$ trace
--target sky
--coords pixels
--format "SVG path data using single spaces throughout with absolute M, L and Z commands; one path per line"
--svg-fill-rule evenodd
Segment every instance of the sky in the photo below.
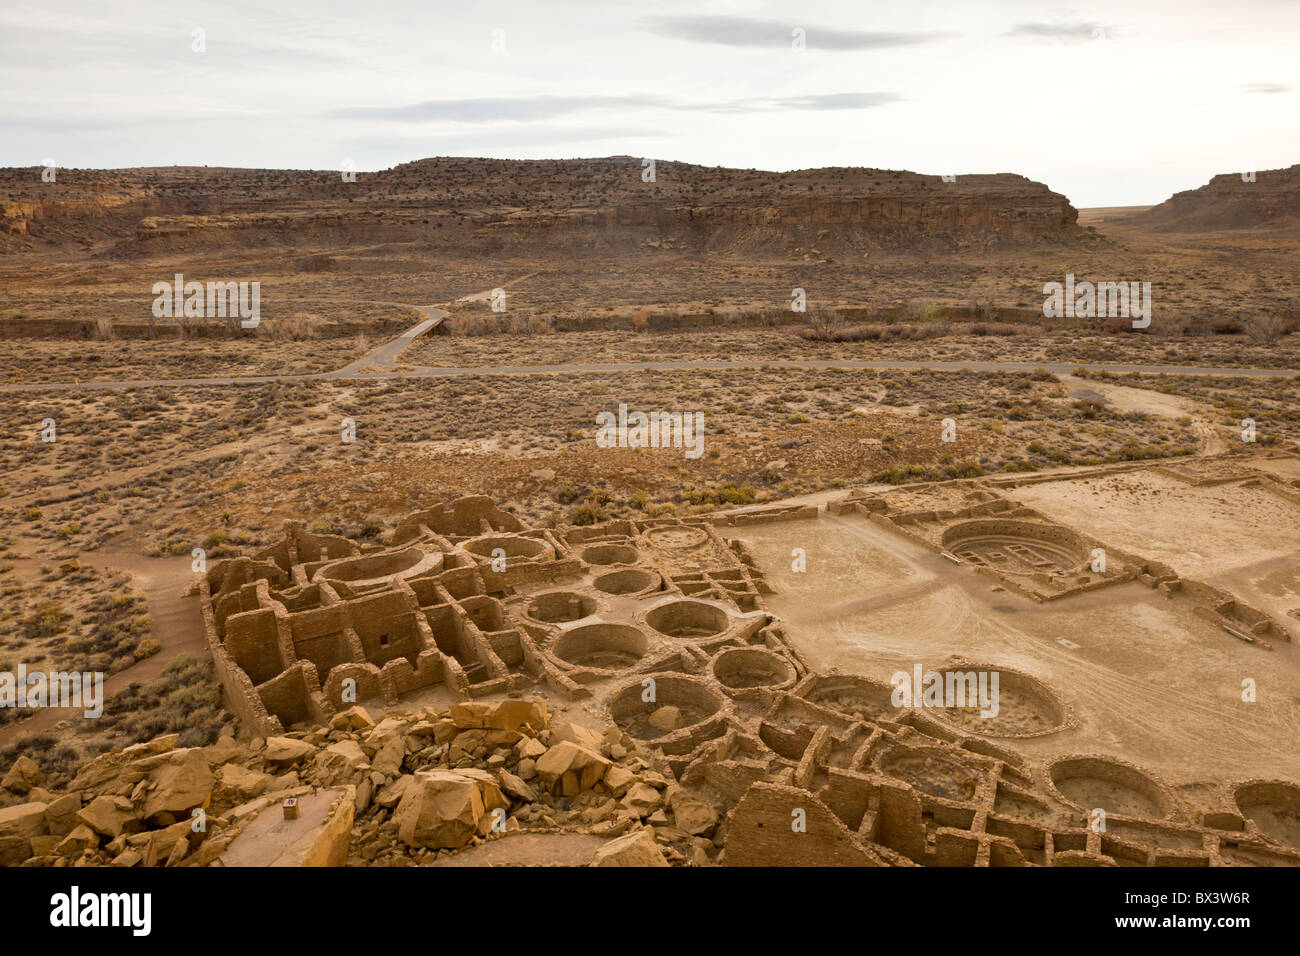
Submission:
M 855 165 L 941 174 L 1015 172 L 1046 184 L 1082 207 L 1157 203 L 1218 173 L 1277 168 L 1300 162 L 1300 0 L 1100 0 L 1061 5 L 1023 0 L 805 0 L 796 4 L 725 0 L 495 0 L 356 3 L 339 0 L 203 3 L 184 0 L 49 0 L 0 6 L 0 166 L 117 167 L 180 165 L 375 170 L 434 155 L 545 159 L 621 155 L 766 170 Z

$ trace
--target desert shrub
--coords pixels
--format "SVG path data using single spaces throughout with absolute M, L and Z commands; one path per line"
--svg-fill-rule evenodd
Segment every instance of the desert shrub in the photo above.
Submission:
M 747 504 L 753 502 L 756 496 L 756 491 L 751 485 L 736 486 L 730 483 L 724 483 L 718 491 L 719 502 L 730 504 Z
M 31 639 L 37 639 L 51 637 L 59 633 L 63 628 L 70 615 L 59 605 L 53 602 L 43 602 L 34 609 L 33 613 L 23 620 L 22 629 L 24 637 Z
M 839 313 L 832 309 L 815 306 L 805 314 L 804 322 L 805 326 L 801 331 L 803 337 L 817 341 L 842 341 L 837 337 L 840 330 L 840 318 Z
M 1248 337 L 1256 344 L 1267 345 L 1274 345 L 1285 336 L 1294 330 L 1295 325 L 1294 321 L 1275 314 L 1265 314 L 1254 319 L 1246 329 Z
M 92 331 L 92 336 L 94 340 L 107 342 L 115 339 L 116 335 L 112 320 L 110 318 L 102 316 L 97 316 L 94 320 Z
M 320 321 L 317 316 L 303 312 L 299 312 L 288 318 L 274 319 L 265 320 L 262 324 L 266 327 L 267 333 L 274 341 L 302 341 L 311 339 L 315 337 L 315 325 Z
M 580 526 L 602 523 L 609 520 L 609 515 L 601 506 L 588 501 L 574 509 L 569 515 L 569 523 Z
M 582 497 L 582 491 L 572 485 L 565 485 L 554 492 L 554 498 L 561 504 L 570 504 Z

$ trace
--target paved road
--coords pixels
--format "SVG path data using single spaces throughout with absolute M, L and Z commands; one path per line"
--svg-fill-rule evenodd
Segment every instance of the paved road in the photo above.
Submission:
M 375 350 L 333 373 L 327 373 L 324 377 L 328 379 L 351 377 L 363 372 L 371 366 L 390 365 L 415 339 L 441 324 L 448 313 L 440 308 L 414 307 L 426 315 L 425 319 L 401 335 Z
M 1070 374 L 1082 367 L 1098 372 L 1251 377 L 1292 377 L 1300 373 L 1285 369 L 1274 369 L 1085 363 L 1032 363 L 1005 361 L 956 362 L 887 360 L 823 360 L 683 361 L 611 363 L 576 363 L 534 366 L 446 367 L 417 367 L 395 374 L 405 377 L 447 377 L 467 375 L 528 375 L 570 373 L 603 373 L 634 370 L 720 370 L 744 368 L 937 370 L 989 372 L 1030 372 L 1045 370 L 1058 375 Z
M 441 324 L 449 313 L 432 306 L 406 306 L 420 310 L 427 317 L 406 332 L 342 368 L 332 372 L 255 376 L 12 384 L 0 385 L 0 393 L 45 392 L 83 389 L 120 390 L 135 388 L 240 386 L 292 382 L 333 381 L 357 378 L 449 378 L 482 375 L 532 376 L 558 374 L 603 374 L 634 371 L 698 371 L 766 368 L 789 369 L 878 369 L 995 372 L 1031 372 L 1044 370 L 1060 376 L 1075 373 L 1081 363 L 1062 363 L 995 361 L 812 360 L 684 361 L 609 363 L 568 363 L 551 365 L 454 367 L 412 366 L 397 368 L 392 364 L 415 339 Z M 1293 378 L 1299 373 L 1290 369 L 1091 363 L 1081 364 L 1091 371 L 1124 374 L 1134 373 L 1255 378 Z

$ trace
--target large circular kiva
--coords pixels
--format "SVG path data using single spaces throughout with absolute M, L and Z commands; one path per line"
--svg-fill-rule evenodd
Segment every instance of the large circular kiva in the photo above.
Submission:
M 659 589 L 661 581 L 659 573 L 641 568 L 627 568 L 609 572 L 596 577 L 593 582 L 595 588 L 605 593 L 617 595 L 634 595 Z
M 417 546 L 403 549 L 386 551 L 367 555 L 346 558 L 323 565 L 316 572 L 313 578 L 343 582 L 354 586 L 383 581 L 395 575 L 404 577 L 442 568 L 444 555 L 440 552 L 434 551 L 427 552 Z
M 1165 819 L 1174 807 L 1173 799 L 1161 785 L 1137 768 L 1108 758 L 1085 755 L 1058 759 L 1047 770 L 1050 785 L 1063 799 L 1088 813 L 1101 808 L 1107 815 L 1150 819 Z
M 893 705 L 893 688 L 889 684 L 854 675 L 818 675 L 812 687 L 802 695 L 810 702 L 858 720 L 897 719 L 901 714 L 901 709 Z
M 690 728 L 707 720 L 723 707 L 724 699 L 716 690 L 697 678 L 674 674 L 656 674 L 634 681 L 615 693 L 608 704 L 613 721 L 634 739 L 653 740 Z M 653 694 L 647 699 L 647 686 L 653 687 Z
M 635 547 L 629 544 L 611 543 L 603 543 L 590 546 L 584 549 L 581 555 L 583 561 L 591 565 L 606 565 L 635 564 L 639 558 L 639 553 Z
M 464 543 L 464 547 L 475 555 L 488 558 L 499 557 L 494 552 L 500 551 L 508 559 L 518 559 L 553 558 L 554 552 L 550 545 L 538 539 L 513 535 L 490 535 L 473 539 Z
M 596 599 L 590 596 L 568 591 L 552 591 L 536 595 L 528 604 L 525 613 L 534 620 L 544 623 L 559 623 L 577 620 L 595 613 L 597 606 Z
M 963 664 L 942 668 L 935 671 L 943 678 L 944 708 L 925 708 L 926 713 L 959 730 L 986 736 L 1013 738 L 1035 737 L 1057 732 L 1065 726 L 1067 718 L 1066 708 L 1053 692 L 1039 680 L 1013 670 L 983 665 Z
M 942 536 L 942 546 L 962 561 L 1011 573 L 1060 573 L 1075 570 L 1086 561 L 1085 549 L 1076 533 L 1059 525 L 1025 520 L 985 518 L 962 522 L 947 529 Z
M 648 645 L 647 637 L 638 628 L 623 624 L 607 623 L 594 623 L 563 632 L 556 638 L 551 652 L 560 659 L 575 666 L 612 670 L 620 670 L 632 666 L 645 655 Z
M 933 749 L 900 749 L 887 753 L 880 762 L 881 771 L 903 781 L 930 795 L 951 800 L 967 801 L 973 798 L 978 789 L 979 777 L 977 772 L 943 753 Z
M 711 604 L 696 600 L 684 599 L 665 602 L 648 611 L 645 616 L 646 623 L 655 630 L 670 637 L 689 639 L 707 638 L 725 632 L 731 620 L 725 611 Z
M 796 676 L 794 668 L 785 657 L 761 647 L 743 647 L 724 650 L 713 661 L 711 668 L 714 676 L 725 686 L 733 690 L 741 690 L 779 686 L 792 682 Z
M 1300 848 L 1300 787 L 1293 783 L 1280 781 L 1253 781 L 1238 786 L 1234 794 L 1235 802 L 1242 815 L 1252 821 L 1263 835 L 1293 847 Z

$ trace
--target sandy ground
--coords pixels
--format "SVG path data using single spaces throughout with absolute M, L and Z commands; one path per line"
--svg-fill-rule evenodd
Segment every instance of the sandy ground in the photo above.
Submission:
M 185 652 L 206 658 L 207 651 L 198 596 L 188 596 L 187 590 L 195 580 L 189 558 L 150 559 L 131 552 L 83 553 L 77 557 L 83 564 L 126 571 L 132 575 L 134 586 L 146 596 L 152 626 L 150 636 L 159 642 L 161 649 L 155 654 L 106 678 L 104 682 L 104 694 L 106 700 L 132 683 L 145 683 L 158 677 L 174 659 Z M 49 708 L 37 711 L 29 718 L 0 727 L 0 747 L 23 735 L 46 730 L 69 718 L 79 722 L 86 720 L 79 710 L 65 708 Z M 32 574 L 41 562 L 21 562 L 15 564 L 15 571 Z
M 1040 762 L 1068 753 L 1107 752 L 1150 768 L 1177 783 L 1234 781 L 1252 777 L 1293 777 L 1300 772 L 1300 754 L 1293 742 L 1300 737 L 1300 649 L 1282 643 L 1271 653 L 1237 641 L 1195 614 L 1189 599 L 1169 599 L 1135 582 L 1043 605 L 1007 592 L 969 567 L 956 566 L 909 539 L 859 518 L 824 516 L 816 520 L 738 529 L 734 534 L 748 543 L 779 593 L 768 598 L 769 607 L 784 619 L 795 643 L 814 668 L 887 679 L 896 671 L 941 666 L 954 654 L 991 667 L 1011 667 L 1037 677 L 1064 699 L 1075 725 L 1043 737 L 997 740 Z M 1242 680 L 1249 677 L 1258 683 L 1258 701 L 1241 702 Z M 807 572 L 791 571 L 793 548 L 807 549 Z
M 1121 548 L 1167 563 L 1182 575 L 1227 588 L 1262 609 L 1293 621 L 1300 606 L 1300 507 L 1263 489 L 1236 483 L 1198 487 L 1145 470 L 1103 478 L 1040 483 L 1010 490 L 1009 495 L 1060 521 Z
M 499 865 L 514 866 L 532 865 L 575 866 L 585 865 L 604 842 L 604 838 L 586 834 L 557 832 L 553 833 L 524 833 L 507 835 L 470 848 L 463 852 L 442 858 L 431 866 L 452 867 L 470 867 Z

